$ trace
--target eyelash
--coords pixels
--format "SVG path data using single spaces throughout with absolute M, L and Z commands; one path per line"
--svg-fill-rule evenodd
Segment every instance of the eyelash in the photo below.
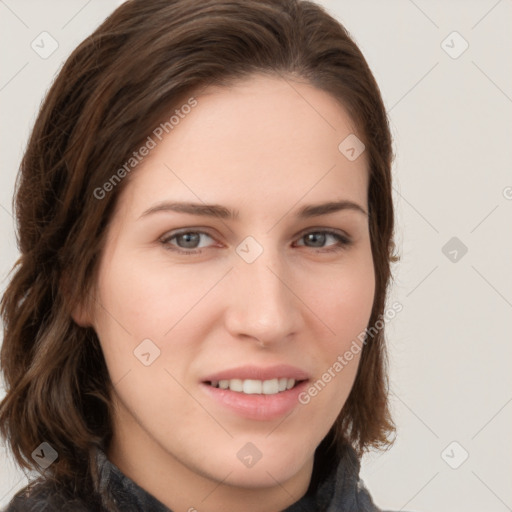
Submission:
M 314 252 L 321 253 L 333 253 L 338 252 L 346 248 L 352 244 L 352 240 L 347 236 L 341 234 L 335 231 L 327 229 L 323 229 L 319 230 L 313 230 L 303 233 L 300 238 L 301 239 L 310 234 L 325 234 L 333 236 L 339 243 L 334 244 L 334 248 L 328 249 L 318 249 Z M 165 247 L 165 249 L 181 254 L 189 256 L 198 255 L 202 253 L 202 249 L 196 249 L 184 250 L 175 246 L 170 245 L 169 242 L 181 235 L 190 234 L 203 234 L 213 239 L 211 235 L 203 231 L 197 231 L 190 230 L 186 231 L 183 231 L 171 233 L 163 237 L 160 241 Z

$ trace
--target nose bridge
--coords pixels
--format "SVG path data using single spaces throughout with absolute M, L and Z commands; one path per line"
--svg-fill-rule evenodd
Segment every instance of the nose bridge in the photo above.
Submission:
M 232 297 L 229 314 L 229 327 L 233 335 L 244 334 L 268 343 L 285 337 L 297 328 L 296 322 L 298 315 L 296 299 L 285 284 L 290 278 L 290 273 L 279 247 L 266 243 L 257 241 L 251 237 L 247 237 L 236 249 L 237 254 L 236 258 L 235 271 L 233 276 Z

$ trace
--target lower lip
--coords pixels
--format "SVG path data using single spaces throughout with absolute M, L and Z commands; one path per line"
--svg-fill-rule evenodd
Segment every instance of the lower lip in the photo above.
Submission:
M 293 388 L 273 395 L 255 394 L 247 394 L 240 392 L 235 392 L 228 389 L 222 389 L 213 387 L 205 383 L 200 383 L 205 392 L 216 401 L 242 417 L 253 420 L 267 421 L 279 418 L 289 413 L 300 404 L 298 397 L 301 392 L 307 387 L 309 381 L 302 381 Z

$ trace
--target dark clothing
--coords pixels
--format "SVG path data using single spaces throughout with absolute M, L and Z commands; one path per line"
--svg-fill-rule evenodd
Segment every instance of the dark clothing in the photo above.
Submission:
M 101 512 L 114 509 L 107 507 L 105 499 L 98 496 L 109 496 L 120 512 L 173 512 L 121 472 L 119 468 L 108 460 L 103 450 L 98 448 L 96 457 L 100 478 L 100 494 L 87 499 L 70 496 L 63 491 L 53 488 L 49 483 L 37 482 L 29 484 L 15 495 L 4 512 Z M 315 485 L 311 484 L 306 494 L 282 512 L 383 512 L 374 505 L 370 495 L 359 477 L 360 463 L 352 447 L 347 447 L 342 456 L 325 473 L 325 477 Z

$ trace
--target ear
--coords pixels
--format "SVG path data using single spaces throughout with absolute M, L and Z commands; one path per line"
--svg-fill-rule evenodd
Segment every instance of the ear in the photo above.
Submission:
M 72 305 L 72 296 L 69 276 L 66 272 L 61 279 L 61 290 L 65 300 L 70 308 L 69 313 L 75 323 L 81 327 L 92 327 L 91 302 L 89 298 L 89 294 L 84 293 L 78 304 Z
M 91 315 L 88 308 L 82 303 L 79 303 L 76 307 L 72 309 L 70 314 L 73 319 L 75 323 L 81 327 L 92 327 Z

